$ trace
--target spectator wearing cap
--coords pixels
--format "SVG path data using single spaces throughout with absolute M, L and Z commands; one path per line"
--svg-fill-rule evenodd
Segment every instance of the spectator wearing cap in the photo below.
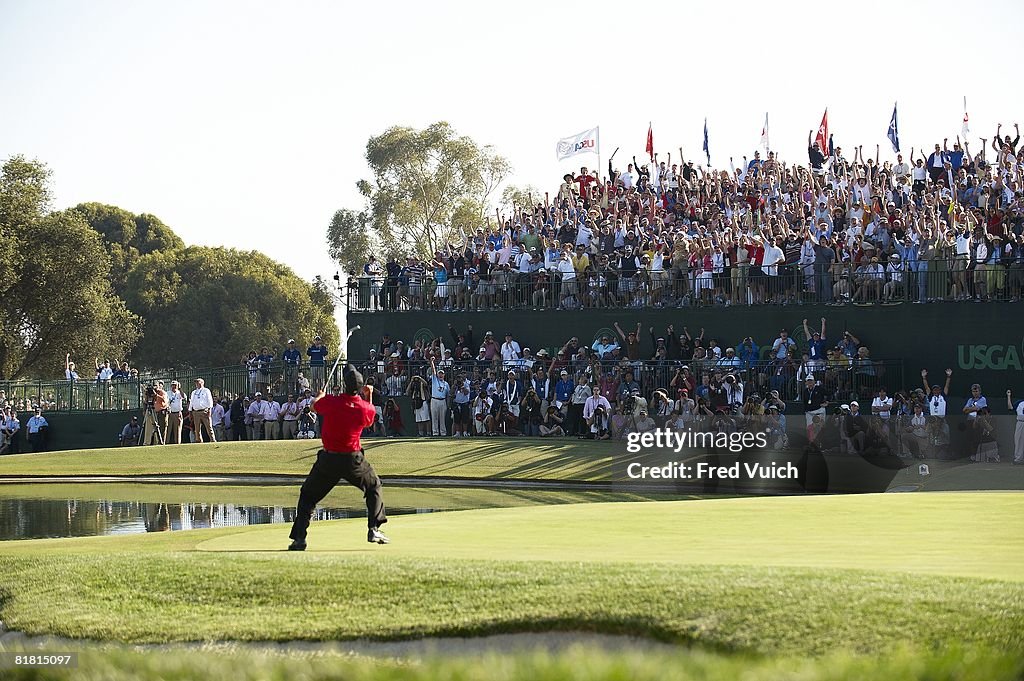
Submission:
M 0 415 L 0 433 L 2 433 L 4 442 L 4 448 L 3 453 L 16 454 L 19 452 L 18 442 L 21 425 L 16 412 L 11 406 L 4 406 Z
M 946 379 L 944 387 L 934 384 L 929 388 L 927 379 L 928 375 L 927 369 L 922 369 L 921 373 L 922 381 L 927 396 L 926 401 L 927 411 L 929 416 L 945 418 L 947 411 L 947 403 L 952 373 L 952 369 L 946 369 Z
M 301 354 L 297 347 L 294 339 L 289 339 L 286 348 L 282 354 L 282 359 L 284 370 L 284 391 L 286 394 L 297 390 L 297 379 L 301 358 Z
M 844 431 L 846 436 L 849 440 L 855 452 L 859 454 L 864 452 L 867 443 L 868 429 L 868 425 L 860 411 L 859 404 L 856 400 L 849 403 L 850 413 L 844 417 Z
M 264 439 L 264 410 L 266 403 L 261 392 L 256 392 L 252 401 L 247 410 L 247 415 L 250 429 L 248 433 L 250 441 Z
M 166 440 L 167 444 L 182 444 L 182 430 L 184 415 L 184 403 L 185 399 L 183 394 L 180 390 L 180 383 L 175 380 L 170 383 L 171 390 L 167 392 L 168 425 L 167 438 Z
M 501 352 L 501 348 L 495 340 L 492 331 L 486 331 L 482 346 L 485 351 L 485 358 L 489 361 L 493 361 L 496 356 L 500 356 Z
M 806 425 L 809 428 L 814 420 L 815 415 L 824 418 L 828 404 L 827 397 L 823 386 L 817 383 L 813 375 L 808 375 L 805 379 L 805 384 L 801 393 L 801 399 L 805 412 Z
M 281 408 L 279 403 L 273 399 L 261 400 L 260 412 L 263 420 L 263 440 L 279 440 L 281 435 L 280 424 Z
M 517 366 L 522 356 L 522 352 L 520 344 L 513 339 L 513 335 L 510 331 L 505 333 L 505 340 L 501 346 L 500 351 L 504 368 L 507 369 Z
M 314 337 L 313 343 L 308 349 L 306 354 L 309 358 L 309 365 L 311 389 L 316 392 L 324 388 L 326 377 L 326 362 L 328 354 L 328 348 L 324 345 L 320 334 Z
M 438 368 L 432 359 L 431 364 L 431 387 L 430 396 L 431 434 L 436 437 L 443 437 L 447 436 L 448 399 L 451 392 L 451 387 L 445 379 L 445 372 L 443 368 Z
M 47 420 L 43 417 L 41 409 L 37 406 L 34 411 L 34 415 L 29 419 L 26 425 L 27 436 L 32 452 L 35 453 L 43 451 L 44 447 L 46 432 L 49 426 Z
M 205 387 L 205 380 L 198 377 L 195 381 L 195 388 L 192 392 L 189 399 L 189 409 L 191 413 L 194 432 L 195 442 L 204 443 L 203 432 L 205 430 L 210 442 L 216 442 L 216 438 L 213 432 L 212 421 L 212 413 L 214 402 L 211 391 Z
M 570 401 L 575 388 L 575 383 L 566 369 L 562 369 L 559 374 L 559 379 L 556 383 L 554 388 L 555 406 L 561 411 Z
M 597 354 L 598 358 L 604 360 L 620 347 L 607 333 L 601 335 L 601 337 L 593 343 L 592 348 Z
M 138 422 L 138 417 L 133 415 L 128 423 L 123 428 L 118 438 L 120 446 L 135 446 L 140 443 L 141 431 L 141 427 Z

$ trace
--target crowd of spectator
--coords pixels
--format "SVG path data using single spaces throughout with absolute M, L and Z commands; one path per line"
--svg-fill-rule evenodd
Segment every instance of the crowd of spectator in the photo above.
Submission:
M 680 158 L 628 164 L 624 171 L 609 165 L 606 177 L 586 167 L 564 176 L 558 190 L 481 226 L 463 242 L 444 245 L 429 258 L 385 259 L 370 255 L 361 273 L 350 272 L 350 304 L 353 309 L 475 310 L 501 308 L 657 307 L 661 306 L 775 304 L 808 302 L 865 304 L 908 301 L 923 303 L 945 300 L 1019 300 L 1024 282 L 1024 149 L 1018 151 L 1019 137 L 1003 136 L 1001 125 L 993 138 L 982 138 L 973 155 L 967 140 L 937 142 L 932 153 L 914 150 L 883 161 L 878 147 L 873 158 L 858 146 L 849 158 L 838 146 L 827 157 L 809 137 L 807 165 L 788 164 L 769 152 L 725 169 L 705 167 Z
M 589 345 L 572 336 L 561 347 L 532 349 L 509 330 L 500 341 L 490 330 L 478 337 L 471 325 L 462 331 L 448 324 L 449 343 L 441 338 L 410 343 L 384 335 L 359 365 L 368 383 L 377 386 L 372 398 L 380 419 L 373 432 L 386 435 L 413 434 L 438 437 L 509 436 L 569 437 L 611 439 L 660 427 L 721 430 L 767 429 L 775 446 L 787 446 L 787 413 L 803 420 L 808 442 L 832 443 L 854 452 L 883 442 L 902 455 L 936 456 L 951 442 L 946 416 L 952 369 L 945 370 L 945 385 L 928 385 L 926 371 L 922 372 L 922 385 L 887 389 L 886 381 L 904 381 L 894 367 L 872 358 L 869 348 L 849 329 L 831 339 L 824 317 L 814 329 L 803 319 L 803 337 L 797 341 L 784 329 L 763 348 L 749 335 L 734 345 L 669 325 L 661 336 L 649 326 L 646 340 L 640 324 L 625 329 L 616 322 L 614 333 L 602 333 Z M 995 439 L 988 405 L 969 404 L 962 409 L 972 430 L 972 448 Z M 399 404 L 404 397 L 410 399 L 415 426 L 404 430 Z M 1010 404 L 1023 422 L 1024 412 Z

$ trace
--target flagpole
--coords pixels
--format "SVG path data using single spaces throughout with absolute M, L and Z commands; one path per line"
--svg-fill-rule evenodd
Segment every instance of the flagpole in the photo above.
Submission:
M 600 139 L 600 128 L 601 127 L 597 126 L 597 140 L 598 174 L 599 181 L 603 172 L 603 167 L 601 162 Z

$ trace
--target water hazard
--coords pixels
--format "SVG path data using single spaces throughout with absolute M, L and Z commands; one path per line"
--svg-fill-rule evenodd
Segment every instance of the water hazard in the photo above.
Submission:
M 292 523 L 299 486 L 279 485 L 222 485 L 37 483 L 0 485 L 0 541 L 9 540 L 147 533 L 275 523 Z M 385 493 L 389 515 L 547 504 L 664 499 L 667 495 L 648 495 L 606 492 L 539 490 L 533 489 L 489 489 L 387 486 Z M 367 516 L 361 494 L 356 489 L 340 487 L 327 497 L 315 511 L 314 521 Z

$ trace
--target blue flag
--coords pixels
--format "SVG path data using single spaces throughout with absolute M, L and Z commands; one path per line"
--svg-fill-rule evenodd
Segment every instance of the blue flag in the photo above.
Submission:
M 708 137 L 707 119 L 705 117 L 704 125 L 703 146 L 703 150 L 707 156 L 708 166 L 711 166 Z
M 889 124 L 887 135 L 891 143 L 895 153 L 899 153 L 900 149 L 898 133 L 897 116 L 897 111 L 896 104 L 894 104 L 894 108 L 891 120 Z

